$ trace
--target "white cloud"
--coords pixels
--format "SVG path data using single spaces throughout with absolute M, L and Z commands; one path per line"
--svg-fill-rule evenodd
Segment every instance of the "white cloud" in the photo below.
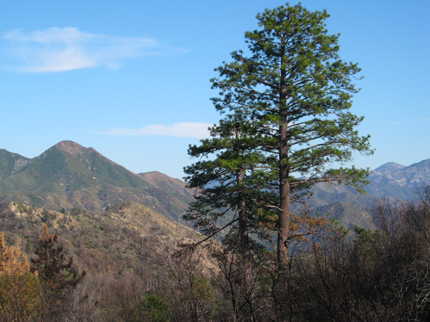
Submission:
M 139 129 L 121 128 L 113 129 L 103 134 L 117 135 L 140 136 L 153 136 L 158 135 L 176 137 L 188 137 L 197 138 L 201 139 L 210 137 L 210 133 L 208 129 L 213 124 L 205 123 L 199 123 L 185 122 L 183 123 L 176 123 L 170 126 L 163 125 L 159 124 L 149 125 L 143 127 Z
M 55 27 L 45 30 L 35 31 L 25 34 L 18 30 L 13 30 L 4 34 L 3 39 L 10 41 L 9 53 L 14 57 L 20 59 L 21 63 L 13 68 L 23 72 L 58 72 L 84 68 L 93 68 L 101 66 L 106 66 L 110 68 L 117 68 L 122 61 L 126 59 L 144 56 L 154 55 L 177 54 L 188 52 L 184 49 L 167 47 L 152 38 L 132 38 L 116 37 L 99 34 L 93 34 L 80 31 L 76 28 L 68 27 L 62 28 Z

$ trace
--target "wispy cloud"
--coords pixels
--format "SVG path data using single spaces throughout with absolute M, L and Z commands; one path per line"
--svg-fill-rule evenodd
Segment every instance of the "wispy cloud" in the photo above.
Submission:
M 70 27 L 60 28 L 55 27 L 48 29 L 35 31 L 25 34 L 18 30 L 11 30 L 2 37 L 9 42 L 8 52 L 20 61 L 13 69 L 24 72 L 36 73 L 43 72 L 59 72 L 77 69 L 105 66 L 109 68 L 118 68 L 123 60 L 137 57 L 155 55 L 178 54 L 188 52 L 184 49 L 168 47 L 152 38 L 133 38 L 117 37 L 100 34 L 93 34 L 81 31 L 76 28 Z
M 138 129 L 122 128 L 116 128 L 108 131 L 102 134 L 117 135 L 140 136 L 153 136 L 158 135 L 176 137 L 186 137 L 197 138 L 201 139 L 210 137 L 210 133 L 208 129 L 213 124 L 205 123 L 199 123 L 186 122 L 182 123 L 176 123 L 170 126 L 158 124 L 148 125 Z

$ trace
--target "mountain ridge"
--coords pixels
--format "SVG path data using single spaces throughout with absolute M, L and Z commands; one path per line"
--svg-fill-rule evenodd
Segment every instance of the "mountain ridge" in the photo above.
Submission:
M 64 140 L 51 147 L 38 156 L 32 159 L 0 149 L 0 203 L 15 201 L 28 203 L 40 207 L 57 211 L 63 208 L 69 211 L 76 208 L 102 213 L 108 208 L 126 201 L 130 201 L 142 204 L 174 221 L 183 222 L 182 216 L 193 199 L 195 191 L 187 189 L 185 182 L 170 177 L 157 171 L 134 173 L 107 158 L 91 147 L 87 148 L 69 140 Z M 312 188 L 313 195 L 308 201 L 310 206 L 316 209 L 315 212 L 328 211 L 347 217 L 356 217 L 358 221 L 365 223 L 369 220 L 358 218 L 363 214 L 368 217 L 367 210 L 375 206 L 380 198 L 386 197 L 399 200 L 409 200 L 413 198 L 413 192 L 416 187 L 430 183 L 430 159 L 406 166 L 391 161 L 376 168 L 370 176 L 371 184 L 365 187 L 367 195 L 358 194 L 352 186 L 317 184 Z
M 402 169 L 403 168 L 405 168 L 406 167 L 395 162 L 388 162 L 374 169 L 373 172 L 383 172 L 387 171 L 391 172 L 395 172 Z
M 383 183 L 392 185 L 396 185 L 401 187 L 412 188 L 425 185 L 430 185 L 430 159 L 426 159 L 419 162 L 412 164 L 408 166 L 404 166 L 396 171 L 381 171 L 377 169 L 385 169 L 391 167 L 386 164 L 378 168 L 373 172 L 369 178 L 372 182 Z

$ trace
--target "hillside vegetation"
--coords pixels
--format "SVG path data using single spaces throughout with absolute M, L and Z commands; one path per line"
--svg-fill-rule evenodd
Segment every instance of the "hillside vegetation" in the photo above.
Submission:
M 156 267 L 158 258 L 167 256 L 177 250 L 177 244 L 195 242 L 202 238 L 200 234 L 181 224 L 174 222 L 144 206 L 133 202 L 127 202 L 113 207 L 102 213 L 95 213 L 75 208 L 70 212 L 63 213 L 39 208 L 34 206 L 13 202 L 0 205 L 0 231 L 4 232 L 6 241 L 9 245 L 18 247 L 30 255 L 34 251 L 34 247 L 42 230 L 43 224 L 47 224 L 50 231 L 59 235 L 61 243 L 69 255 L 73 257 L 76 268 L 90 272 L 101 272 L 115 275 L 122 271 L 128 271 L 137 272 Z

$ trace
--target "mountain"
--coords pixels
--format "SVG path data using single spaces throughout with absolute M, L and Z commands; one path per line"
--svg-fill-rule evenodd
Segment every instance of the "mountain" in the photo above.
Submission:
M 143 179 L 151 184 L 156 188 L 169 191 L 179 199 L 183 199 L 187 203 L 191 201 L 194 197 L 194 191 L 186 188 L 186 184 L 181 180 L 172 178 L 164 174 L 157 171 L 142 173 L 137 174 Z
M 395 162 L 388 162 L 377 168 L 372 171 L 375 172 L 395 172 L 404 168 L 406 167 Z
M 141 173 L 138 174 L 141 178 L 153 186 L 145 190 L 148 194 L 157 199 L 159 204 L 162 208 L 167 210 L 171 213 L 180 213 L 182 215 L 188 208 L 188 204 L 194 200 L 194 191 L 186 188 L 186 184 L 181 180 L 172 178 L 160 172 L 154 171 L 155 172 Z M 184 222 L 180 216 L 179 218 L 174 218 L 179 222 Z
M 430 158 L 417 163 L 415 163 L 407 167 L 402 167 L 397 169 L 389 166 L 384 165 L 376 169 L 373 173 L 371 177 L 372 182 L 377 183 L 381 183 L 408 188 L 413 188 L 426 185 L 430 185 Z
M 366 195 L 359 194 L 353 187 L 342 185 L 319 183 L 312 188 L 313 196 L 309 202 L 314 206 L 320 206 L 339 201 L 372 207 L 378 199 L 387 197 L 395 199 L 406 200 L 410 200 L 414 198 L 414 192 L 417 187 L 421 186 L 430 185 L 430 158 L 406 167 L 394 162 L 387 163 L 375 169 L 368 178 L 371 182 L 364 188 Z
M 372 220 L 372 208 L 340 201 L 337 201 L 332 203 L 312 209 L 310 213 L 314 216 L 323 216 L 327 215 L 331 218 L 337 218 L 342 225 L 347 228 L 353 229 L 355 225 L 369 229 L 374 229 L 375 226 Z
M 151 185 L 139 179 L 136 175 L 119 165 L 104 157 L 92 148 L 85 148 L 71 141 L 64 141 L 57 144 L 46 151 L 36 158 L 20 162 L 25 164 L 0 181 L 0 193 L 4 193 L 12 191 L 21 190 L 52 193 L 67 193 L 79 190 L 83 188 L 105 185 L 112 185 L 125 188 L 144 188 Z
M 47 150 L 39 156 L 29 159 L 5 150 L 0 150 L 0 202 L 23 202 L 43 208 L 57 211 L 63 208 L 70 211 L 74 208 L 80 208 L 88 211 L 103 212 L 106 208 L 125 201 L 133 201 L 145 205 L 170 219 L 180 221 L 192 194 L 186 192 L 183 184 L 165 175 L 143 174 L 138 175 L 115 163 L 102 155 L 92 148 L 86 148 L 72 141 L 62 141 Z M 166 188 L 172 188 L 171 192 Z

